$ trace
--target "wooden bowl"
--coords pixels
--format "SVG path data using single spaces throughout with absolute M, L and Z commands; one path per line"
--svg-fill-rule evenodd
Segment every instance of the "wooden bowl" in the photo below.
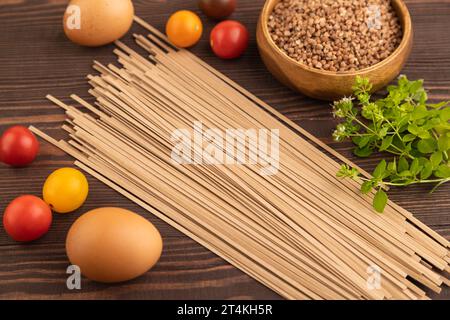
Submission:
M 403 35 L 401 43 L 391 55 L 382 61 L 370 67 L 356 71 L 344 72 L 338 72 L 326 71 L 310 67 L 291 58 L 280 49 L 274 42 L 269 34 L 267 21 L 275 6 L 280 0 L 267 0 L 263 8 L 258 22 L 257 31 L 257 41 L 261 57 L 269 71 L 280 81 L 291 88 L 311 97 L 323 100 L 335 100 L 344 96 L 348 96 L 352 94 L 352 87 L 356 76 L 368 77 L 373 85 L 373 91 L 377 91 L 385 86 L 399 74 L 409 56 L 412 47 L 413 33 L 411 19 L 409 12 L 403 1 L 399 0 L 392 0 L 393 7 L 396 11 L 401 23 L 403 31 Z

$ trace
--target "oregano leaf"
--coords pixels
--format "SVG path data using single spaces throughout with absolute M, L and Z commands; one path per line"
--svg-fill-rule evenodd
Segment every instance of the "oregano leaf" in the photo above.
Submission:
M 404 143 L 405 142 L 406 143 L 412 141 L 416 139 L 416 135 L 411 134 L 408 134 L 404 135 L 402 139 Z
M 441 151 L 436 151 L 431 155 L 430 160 L 433 168 L 437 168 L 441 163 L 443 158 L 443 155 Z
M 358 147 L 353 150 L 353 152 L 356 156 L 361 157 L 367 157 L 371 155 L 373 151 L 372 150 L 369 146 L 365 146 L 364 148 L 360 148 Z
M 388 197 L 386 193 L 380 188 L 376 193 L 373 199 L 373 207 L 377 212 L 382 213 L 383 213 L 387 203 L 388 199 Z
M 364 148 L 370 141 L 371 137 L 369 136 L 365 136 L 360 138 L 357 144 L 359 148 Z
M 440 114 L 440 119 L 444 122 L 445 122 L 450 120 L 450 107 L 447 107 L 447 108 L 440 110 L 439 116 Z
M 420 105 L 416 107 L 412 113 L 412 117 L 410 117 L 414 120 L 416 120 L 420 119 L 425 118 L 428 114 L 427 108 L 423 105 Z
M 423 180 L 427 179 L 432 175 L 433 171 L 433 166 L 431 162 L 427 162 L 423 167 L 420 173 L 420 178 Z
M 412 175 L 416 175 L 419 171 L 419 162 L 418 158 L 416 158 L 411 162 L 410 171 Z
M 449 137 L 445 135 L 441 135 L 439 139 L 438 140 L 438 149 L 441 151 L 446 151 L 450 149 L 450 137 Z
M 383 175 L 386 170 L 387 164 L 386 165 L 386 160 L 382 159 L 375 169 L 373 173 L 373 177 L 377 179 L 383 178 L 382 177 Z
M 396 173 L 397 171 L 397 167 L 396 160 L 395 157 L 393 161 L 388 163 L 387 168 L 387 170 L 391 172 L 392 173 Z
M 436 141 L 433 139 L 423 139 L 418 142 L 417 147 L 420 152 L 424 154 L 428 154 L 434 152 L 436 149 Z
M 434 173 L 435 176 L 439 178 L 449 178 L 450 176 L 450 167 L 448 165 L 444 165 L 444 164 L 438 167 Z
M 373 182 L 369 180 L 370 181 L 364 181 L 366 182 L 362 183 L 361 187 L 361 191 L 363 194 L 367 194 L 372 190 L 373 186 Z
M 408 131 L 412 134 L 417 136 L 418 135 L 420 130 L 418 126 L 415 124 L 411 124 L 409 125 L 408 126 Z
M 422 129 L 420 130 L 419 131 L 417 135 L 422 139 L 430 139 L 432 137 L 428 130 Z
M 405 159 L 407 158 L 401 157 L 398 164 L 398 171 L 401 172 L 405 171 L 409 169 L 409 164 L 407 160 Z
M 398 173 L 400 174 L 397 174 L 401 177 L 408 177 L 412 175 L 411 171 L 409 170 L 405 170 Z
M 390 135 L 391 136 L 386 136 L 382 141 L 382 143 L 379 149 L 379 151 L 384 151 L 388 149 L 391 146 L 393 139 L 394 136 Z

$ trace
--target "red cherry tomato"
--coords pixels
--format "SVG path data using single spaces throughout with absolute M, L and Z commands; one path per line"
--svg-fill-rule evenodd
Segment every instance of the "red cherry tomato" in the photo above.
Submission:
M 13 126 L 6 130 L 0 138 L 0 160 L 9 165 L 17 167 L 22 167 L 28 165 L 35 159 L 39 149 L 39 142 L 30 130 L 21 126 Z
M 210 42 L 212 49 L 217 56 L 223 59 L 231 59 L 236 58 L 242 55 L 248 46 L 249 38 L 249 34 L 245 26 L 236 21 L 228 20 L 220 23 L 215 26 L 211 32 L 210 38 Z
M 209 17 L 215 19 L 223 19 L 227 17 L 233 13 L 236 7 L 236 0 L 199 0 L 199 6 L 202 11 Z
M 3 218 L 3 224 L 6 231 L 12 239 L 22 242 L 26 242 L 35 240 L 41 237 L 48 231 L 52 221 L 52 215 L 50 207 L 41 199 L 35 196 L 29 195 L 24 195 L 15 199 L 9 204 L 5 210 Z

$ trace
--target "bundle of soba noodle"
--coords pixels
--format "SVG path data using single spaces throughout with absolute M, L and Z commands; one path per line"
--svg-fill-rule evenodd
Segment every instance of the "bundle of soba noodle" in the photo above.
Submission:
M 408 211 L 390 202 L 382 215 L 373 212 L 370 199 L 360 196 L 358 182 L 338 180 L 335 175 L 340 165 L 326 153 L 352 166 L 357 167 L 288 119 L 186 50 L 174 48 L 160 32 L 137 17 L 136 21 L 150 32 L 149 36 L 134 35 L 137 44 L 149 53 L 146 58 L 119 41 L 115 52 L 121 66 L 93 64 L 99 74 L 88 76 L 96 101 L 94 105 L 74 95 L 70 96 L 84 109 L 67 104 L 51 96 L 47 97 L 66 111 L 68 118 L 64 127 L 71 139 L 57 141 L 33 127 L 35 133 L 75 157 L 76 165 L 204 246 L 284 297 L 291 299 L 426 299 L 426 288 L 439 293 L 443 284 L 448 285 L 449 258 L 449 242 L 415 218 Z M 271 136 L 272 142 L 278 139 L 279 164 L 275 173 L 261 174 L 267 163 L 258 162 L 236 165 L 201 163 L 185 164 L 173 161 L 173 150 L 180 141 L 174 141 L 172 133 L 183 128 L 191 128 L 196 121 L 203 125 L 192 130 L 241 128 L 245 129 L 260 128 L 278 132 L 280 137 Z M 233 161 L 238 154 L 213 139 L 209 142 Z M 203 143 L 193 139 L 190 146 L 194 156 L 202 157 Z M 243 149 L 256 159 L 258 150 L 246 144 Z

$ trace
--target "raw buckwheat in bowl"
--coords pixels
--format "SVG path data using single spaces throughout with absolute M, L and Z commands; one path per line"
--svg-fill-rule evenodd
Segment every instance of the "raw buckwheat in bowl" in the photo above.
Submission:
M 409 13 L 403 1 L 397 0 L 267 0 L 262 11 L 257 28 L 257 40 L 262 59 L 271 73 L 283 83 L 311 97 L 326 100 L 331 100 L 350 94 L 354 80 L 357 75 L 369 78 L 374 85 L 373 91 L 382 88 L 398 75 L 410 53 L 412 45 L 412 27 Z

